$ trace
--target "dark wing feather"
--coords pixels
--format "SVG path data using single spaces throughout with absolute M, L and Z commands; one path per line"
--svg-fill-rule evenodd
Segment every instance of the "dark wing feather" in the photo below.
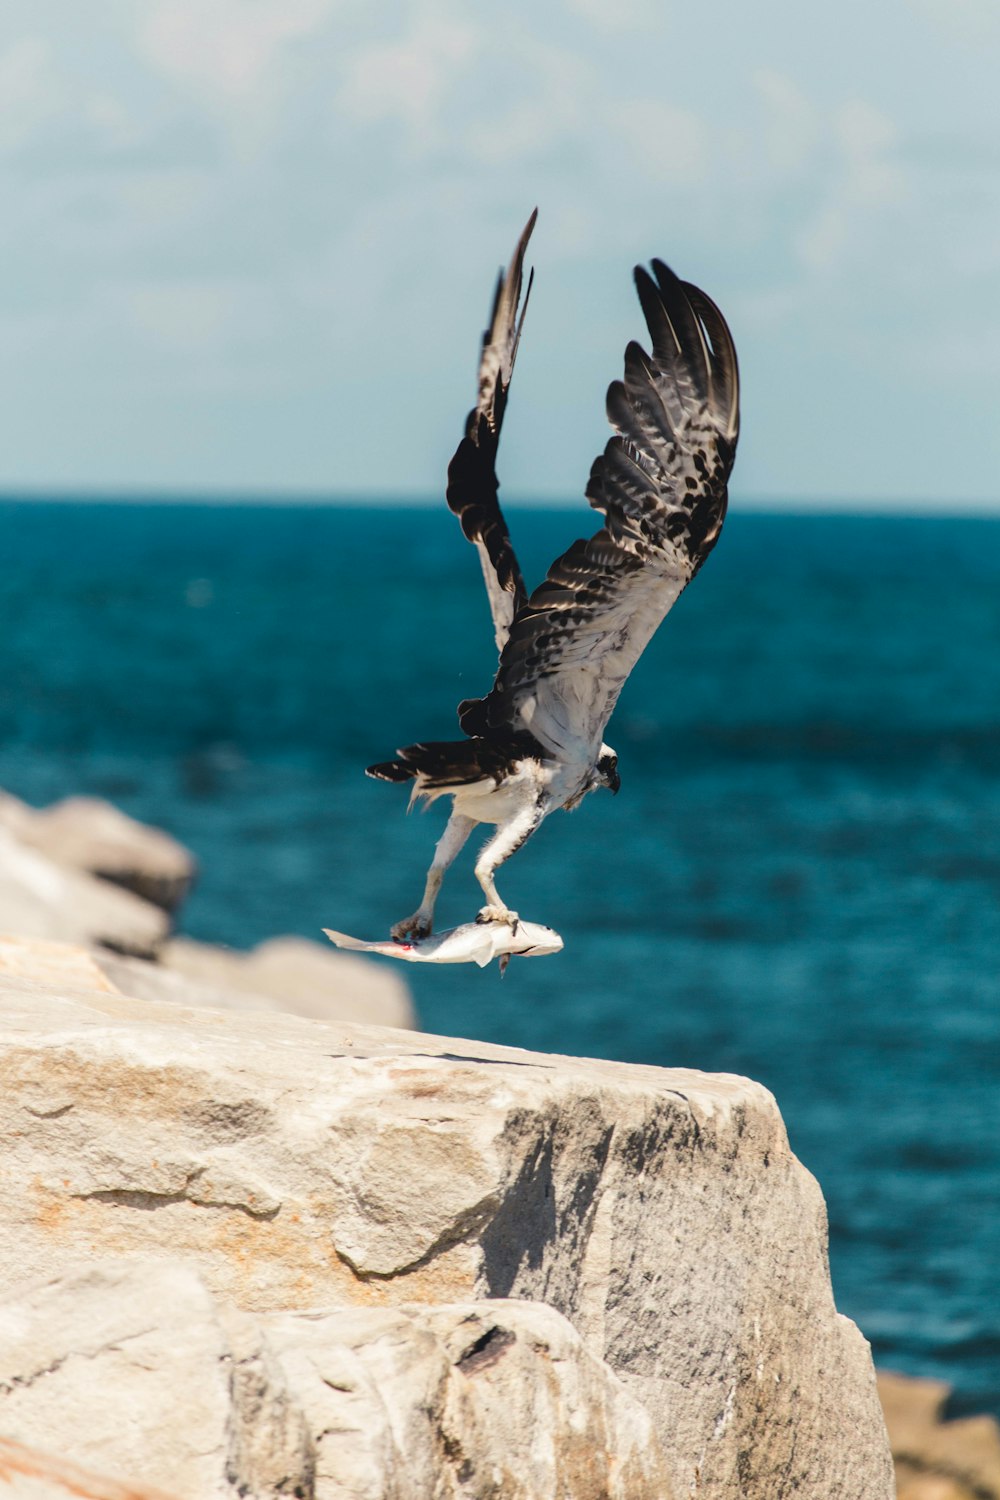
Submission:
M 521 235 L 506 273 L 500 272 L 489 326 L 484 333 L 480 365 L 478 401 L 466 420 L 465 435 L 448 468 L 447 503 L 459 518 L 465 535 L 478 549 L 490 604 L 498 651 L 503 649 L 515 614 L 527 599 L 526 591 L 498 498 L 499 485 L 495 468 L 499 437 L 533 276 L 532 271 L 519 318 L 518 309 L 521 297 L 524 256 L 538 214 L 535 209 Z
M 515 617 L 491 694 L 467 709 L 463 725 L 469 733 L 487 733 L 502 726 L 529 731 L 558 759 L 593 762 L 621 688 L 650 637 L 717 541 L 726 512 L 728 483 L 738 435 L 738 369 L 733 341 L 721 313 L 701 290 L 681 281 L 661 262 L 653 261 L 653 277 L 638 267 L 634 277 L 653 346 L 649 355 L 634 341 L 626 348 L 624 378 L 609 387 L 606 410 L 616 432 L 592 467 L 586 493 L 591 505 L 606 516 L 604 527 L 588 540 L 576 541 L 551 567 L 547 577 Z

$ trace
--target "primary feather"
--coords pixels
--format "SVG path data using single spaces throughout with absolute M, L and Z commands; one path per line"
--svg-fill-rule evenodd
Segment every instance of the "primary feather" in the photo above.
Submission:
M 483 335 L 477 403 L 468 416 L 464 436 L 449 466 L 446 496 L 450 509 L 458 516 L 464 533 L 477 547 L 488 594 L 498 652 L 503 650 L 514 617 L 526 599 L 526 590 L 499 501 L 496 462 L 500 433 L 533 277 L 532 271 L 519 317 L 518 312 L 522 290 L 524 255 L 537 218 L 537 209 L 531 215 L 516 246 L 506 273 L 500 271 L 490 321 Z

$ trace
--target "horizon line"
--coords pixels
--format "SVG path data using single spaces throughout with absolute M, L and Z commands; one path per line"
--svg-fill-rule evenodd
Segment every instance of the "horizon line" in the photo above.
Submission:
M 165 488 L 147 486 L 69 487 L 0 486 L 0 504 L 75 504 L 290 507 L 299 506 L 384 509 L 395 508 L 429 509 L 444 506 L 444 492 L 367 491 L 222 487 L 199 490 L 191 487 Z M 1000 496 L 993 500 L 956 499 L 950 502 L 924 497 L 856 497 L 765 495 L 757 493 L 730 499 L 730 512 L 752 515 L 866 515 L 876 517 L 895 517 L 1000 518 Z M 502 496 L 502 503 L 512 510 L 551 510 L 590 509 L 583 496 L 515 493 Z

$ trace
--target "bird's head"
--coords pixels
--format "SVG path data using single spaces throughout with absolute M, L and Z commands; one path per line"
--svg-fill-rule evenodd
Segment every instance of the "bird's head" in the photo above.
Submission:
M 602 743 L 597 761 L 596 772 L 597 783 L 610 789 L 613 794 L 617 794 L 621 784 L 618 769 L 618 755 L 610 746 Z

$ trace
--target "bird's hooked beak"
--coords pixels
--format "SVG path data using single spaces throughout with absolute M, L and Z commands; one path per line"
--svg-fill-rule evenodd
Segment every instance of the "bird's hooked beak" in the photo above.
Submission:
M 621 783 L 618 771 L 618 757 L 611 747 L 602 745 L 596 768 L 597 774 L 597 784 L 607 787 L 615 794 L 619 791 Z

